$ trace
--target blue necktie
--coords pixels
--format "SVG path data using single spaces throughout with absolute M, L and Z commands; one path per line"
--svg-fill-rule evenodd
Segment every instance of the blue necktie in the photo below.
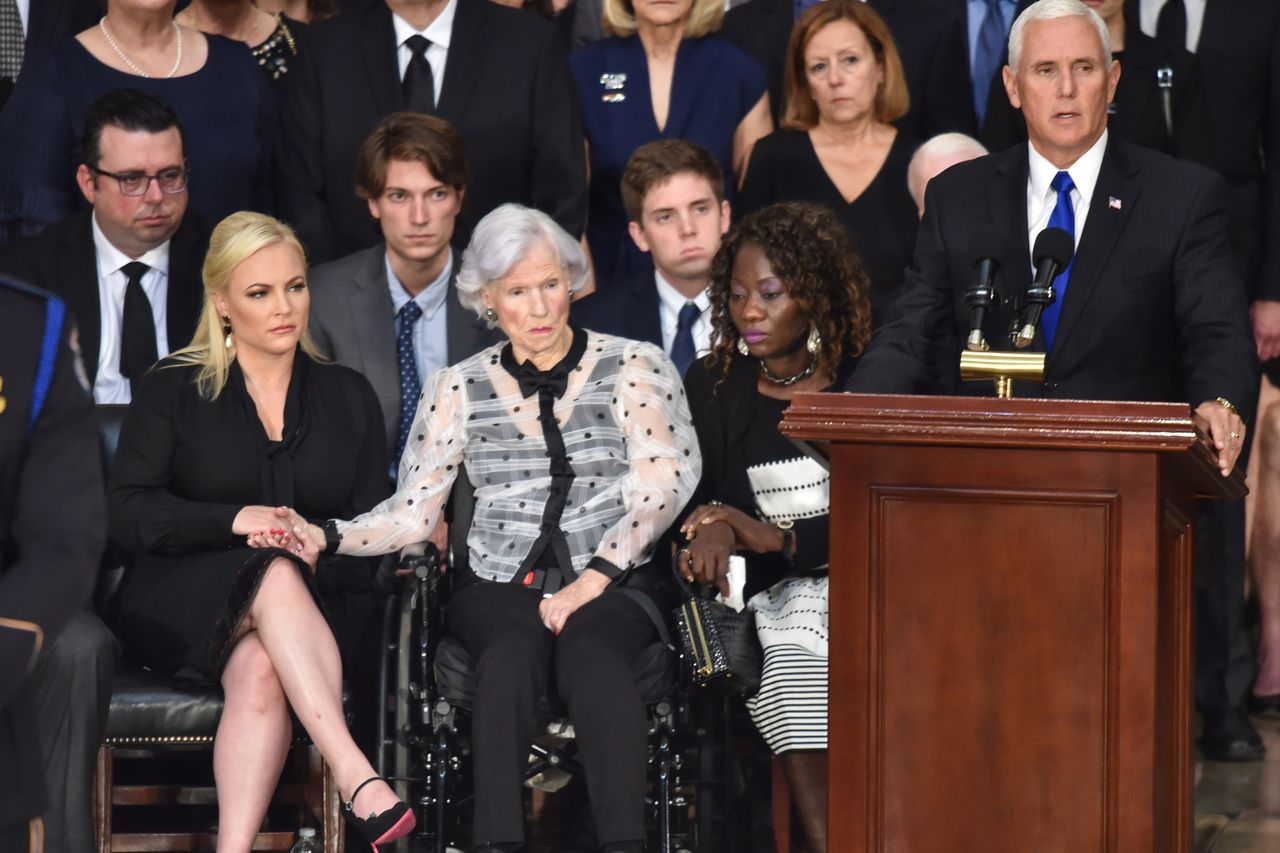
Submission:
M 677 328 L 673 341 L 670 355 L 673 362 L 682 376 L 684 375 L 696 356 L 696 348 L 692 333 L 693 326 L 701 315 L 701 310 L 694 302 L 686 302 L 679 312 Z
M 1070 193 L 1076 187 L 1067 171 L 1058 171 L 1051 183 L 1051 187 L 1058 193 L 1056 205 L 1049 218 L 1048 227 L 1065 230 L 1075 241 L 1075 215 Z M 1071 269 L 1075 256 L 1067 266 L 1054 280 L 1055 301 L 1043 312 L 1041 324 L 1047 350 L 1051 350 L 1067 288 Z
M 395 478 L 401 456 L 407 441 L 421 392 L 421 380 L 418 373 L 413 335 L 416 323 L 422 315 L 422 308 L 411 299 L 397 313 L 397 359 L 401 400 L 398 436 L 392 463 L 392 477 Z
M 974 104 L 979 128 L 984 126 L 993 78 L 999 69 L 1004 53 L 1007 34 L 1000 8 L 1000 0 L 986 0 L 987 9 L 978 33 L 972 71 L 972 80 Z

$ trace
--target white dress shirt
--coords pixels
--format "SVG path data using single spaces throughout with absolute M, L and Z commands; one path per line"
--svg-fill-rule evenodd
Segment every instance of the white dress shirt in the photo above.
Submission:
M 24 37 L 29 34 L 30 28 L 30 17 L 29 10 L 31 0 L 16 0 L 17 9 L 22 28 L 23 28 Z
M 128 280 L 121 268 L 135 259 L 151 268 L 142 278 L 141 285 L 151 305 L 155 327 L 157 352 L 162 358 L 170 352 L 167 330 L 167 285 L 170 255 L 170 241 L 166 242 L 136 259 L 131 258 L 110 243 L 99 227 L 95 217 L 91 217 L 97 268 L 100 311 L 100 338 L 98 367 L 93 388 L 95 402 L 128 404 L 131 399 L 130 381 L 120 374 L 121 342 L 124 300 Z
M 1183 0 L 1186 13 L 1186 49 L 1194 53 L 1197 48 L 1204 21 L 1207 0 Z M 1139 19 L 1140 29 L 1149 36 L 1155 37 L 1159 13 L 1167 0 L 1139 0 Z
M 414 35 L 421 35 L 431 43 L 426 52 L 426 58 L 432 72 L 435 103 L 439 104 L 446 67 L 447 56 L 457 4 L 457 0 L 450 0 L 433 22 L 424 30 L 417 30 L 401 17 L 393 12 L 393 22 L 397 47 L 397 58 L 400 78 L 403 79 L 412 56 L 412 52 L 405 42 Z
M 439 276 L 414 298 L 423 313 L 415 326 L 413 333 L 416 366 L 420 382 L 424 382 L 429 373 L 450 364 L 447 345 L 447 304 L 448 284 L 452 274 L 452 250 L 448 249 L 449 255 Z M 410 301 L 410 296 L 394 273 L 388 256 L 385 262 L 386 274 L 395 315 Z
M 1057 192 L 1052 189 L 1051 182 L 1060 169 L 1037 152 L 1029 141 L 1029 174 L 1027 190 L 1027 216 L 1029 245 L 1033 253 L 1036 238 L 1046 227 L 1057 202 Z M 1097 142 L 1074 163 L 1066 169 L 1076 187 L 1071 192 L 1075 224 L 1074 243 L 1078 245 L 1088 215 L 1090 204 L 1100 171 L 1109 133 L 1105 130 Z
M 686 303 L 691 301 L 700 309 L 700 315 L 693 325 L 692 332 L 696 352 L 695 357 L 700 358 L 708 354 L 711 347 L 711 333 L 710 300 L 706 288 L 694 299 L 690 300 L 664 279 L 663 275 L 655 270 L 654 274 L 659 300 L 659 312 L 663 350 L 670 355 L 678 327 L 679 313 Z

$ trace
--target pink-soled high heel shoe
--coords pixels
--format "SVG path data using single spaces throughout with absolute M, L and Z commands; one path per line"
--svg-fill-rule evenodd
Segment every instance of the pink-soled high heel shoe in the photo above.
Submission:
M 387 780 L 375 775 L 358 785 L 351 795 L 351 799 L 344 804 L 348 819 L 361 833 L 370 844 L 374 853 L 378 853 L 380 845 L 389 843 L 408 834 L 416 825 L 416 818 L 406 803 L 401 802 L 384 812 L 371 814 L 366 818 L 357 817 L 353 810 L 353 804 L 360 791 L 367 785 L 374 782 Z

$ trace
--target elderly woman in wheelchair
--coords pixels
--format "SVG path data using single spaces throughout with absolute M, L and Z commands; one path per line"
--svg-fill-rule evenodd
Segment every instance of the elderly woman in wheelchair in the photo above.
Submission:
M 521 784 L 536 726 L 536 706 L 553 684 L 573 720 L 602 851 L 613 853 L 643 850 L 647 714 L 633 674 L 637 661 L 659 638 L 663 572 L 649 572 L 649 555 L 692 493 L 700 477 L 701 459 L 679 373 L 658 347 L 575 328 L 569 324 L 570 296 L 588 280 L 589 268 L 579 244 L 542 213 L 516 205 L 503 205 L 481 220 L 465 253 L 457 283 L 460 300 L 502 330 L 509 340 L 428 377 L 400 466 L 397 493 L 374 509 L 350 521 L 330 520 L 322 527 L 293 518 L 304 557 L 322 549 L 367 556 L 389 553 L 429 538 L 461 467 L 475 488 L 474 516 L 466 535 L 468 567 L 456 575 L 444 622 L 472 659 L 476 685 L 472 716 L 475 798 L 473 841 L 481 851 L 518 850 L 524 836 Z

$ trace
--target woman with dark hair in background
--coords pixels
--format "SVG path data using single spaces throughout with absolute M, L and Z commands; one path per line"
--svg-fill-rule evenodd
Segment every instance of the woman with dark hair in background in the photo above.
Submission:
M 727 595 L 729 557 L 737 551 L 746 557 L 745 596 L 754 612 L 765 659 L 760 691 L 747 702 L 748 711 L 772 751 L 780 756 L 812 850 L 827 850 L 827 593 L 829 473 L 777 431 L 784 411 L 796 393 L 839 389 L 868 341 L 870 319 L 864 270 L 832 212 L 814 204 L 784 203 L 759 210 L 731 228 L 712 264 L 711 293 L 715 345 L 709 358 L 694 362 L 685 378 L 686 391 L 704 460 L 703 475 L 680 529 L 690 541 L 676 556 L 676 567 L 686 578 L 717 586 Z
M 828 206 L 845 226 L 869 276 L 874 327 L 882 321 L 886 308 L 903 284 L 905 270 L 911 262 L 918 227 L 917 210 L 906 185 L 909 162 L 919 142 L 897 130 L 891 123 L 908 113 L 909 97 L 901 61 L 886 23 L 863 0 L 830 0 L 813 5 L 798 18 L 789 43 L 786 71 L 786 108 L 781 129 L 759 141 L 751 156 L 737 209 L 745 214 L 780 201 L 808 201 Z

